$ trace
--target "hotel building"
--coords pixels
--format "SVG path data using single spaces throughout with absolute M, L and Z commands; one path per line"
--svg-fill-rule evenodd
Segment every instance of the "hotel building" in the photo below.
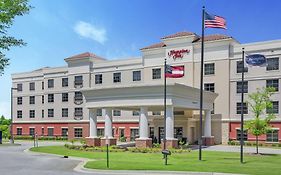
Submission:
M 199 112 L 201 39 L 197 34 L 190 32 L 180 32 L 161 38 L 161 42 L 141 49 L 141 57 L 115 60 L 108 60 L 88 52 L 66 58 L 66 66 L 50 68 L 46 67 L 29 72 L 12 74 L 12 86 L 16 88 L 13 93 L 13 135 L 32 135 L 36 133 L 41 136 L 77 138 L 86 137 L 88 144 L 96 145 L 104 144 L 104 138 L 108 137 L 113 145 L 118 140 L 136 141 L 136 145 L 142 147 L 151 146 L 151 142 L 160 142 L 164 135 L 163 105 L 164 79 L 164 59 L 167 58 L 167 64 L 175 66 L 184 66 L 184 77 L 167 79 L 167 118 L 166 122 L 167 128 L 166 136 L 168 147 L 176 147 L 178 139 L 197 144 L 199 133 Z M 241 44 L 232 37 L 224 35 L 207 35 L 205 39 L 204 81 L 203 120 L 203 136 L 205 144 L 215 144 L 226 143 L 230 140 L 239 139 L 241 135 L 240 126 L 241 102 L 241 73 L 243 69 L 241 62 L 242 49 L 244 47 L 247 54 L 259 53 L 265 55 L 268 63 L 266 67 L 250 67 L 245 69 L 245 100 L 249 93 L 255 92 L 259 88 L 271 86 L 275 87 L 276 91 L 272 96 L 273 110 L 277 117 L 272 121 L 273 130 L 265 135 L 261 136 L 260 140 L 266 142 L 281 142 L 281 119 L 279 102 L 281 98 L 279 81 L 281 77 L 279 58 L 281 54 L 281 40 L 266 41 L 253 43 Z M 245 104 L 244 112 L 246 121 L 254 116 Z M 252 141 L 256 138 L 244 131 L 245 138 Z

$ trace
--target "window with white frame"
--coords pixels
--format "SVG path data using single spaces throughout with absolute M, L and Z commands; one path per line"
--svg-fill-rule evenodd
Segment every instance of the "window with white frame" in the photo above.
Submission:
M 43 109 L 41 113 L 42 117 L 43 119 L 44 117 L 44 111 Z
M 22 135 L 22 128 L 17 128 L 17 135 Z
M 213 83 L 205 83 L 204 86 L 204 90 L 206 91 L 215 92 L 215 84 Z
M 141 81 L 141 71 L 133 71 L 133 81 Z
M 68 102 L 68 93 L 62 93 L 62 102 Z
M 68 108 L 62 108 L 62 117 L 68 117 Z
M 266 70 L 268 71 L 275 70 L 279 70 L 279 57 L 274 57 L 276 58 L 267 58 L 267 63 Z
M 238 73 L 242 73 L 243 69 L 243 62 L 241 61 L 237 61 L 236 64 L 236 72 Z M 244 72 L 248 72 L 248 67 L 244 67 Z M 244 64 L 244 66 L 245 66 L 245 65 Z
M 266 141 L 269 142 L 279 142 L 278 138 L 279 140 L 278 132 L 280 131 L 277 129 L 273 129 L 269 131 L 266 133 Z
M 77 117 L 82 117 L 83 115 L 83 108 L 75 108 L 75 111 L 74 116 Z
M 153 110 L 152 115 L 161 115 L 161 111 L 154 111 Z
M 18 83 L 17 85 L 17 89 L 18 93 L 20 90 L 21 92 L 23 88 L 22 87 L 22 83 Z
M 99 137 L 103 137 L 104 135 L 104 128 L 98 128 L 97 131 L 97 136 Z
M 48 136 L 54 136 L 54 128 L 47 128 L 47 132 Z
M 30 136 L 34 136 L 35 134 L 35 128 L 29 128 L 29 134 Z
M 113 73 L 113 83 L 117 83 L 121 82 L 121 73 L 119 72 L 117 73 Z
M 54 88 L 54 79 L 48 79 L 48 88 Z
M 35 118 L 35 110 L 30 110 L 29 113 L 29 117 L 31 118 Z
M 279 91 L 279 79 L 268 79 L 270 80 L 266 80 L 266 87 L 272 87 L 276 90 L 274 91 Z
M 236 89 L 237 93 L 242 93 L 242 85 L 242 81 L 238 81 L 237 83 L 236 81 Z M 244 93 L 248 93 L 248 81 L 244 81 L 244 92 L 243 90 Z
M 77 138 L 82 138 L 83 136 L 83 129 L 81 128 L 74 128 L 74 137 Z
M 241 114 L 242 110 L 242 103 L 241 102 L 237 102 L 236 105 L 236 114 Z M 247 103 L 244 102 L 243 105 L 243 114 L 248 114 L 248 108 Z
M 50 103 L 54 102 L 54 94 L 48 94 L 48 102 Z
M 211 75 L 215 74 L 215 63 L 207 63 L 205 64 L 204 65 L 204 74 L 207 75 Z
M 102 109 L 97 109 L 96 114 L 97 112 L 97 116 L 102 116 Z
M 67 137 L 68 135 L 68 128 L 61 128 L 61 136 L 63 137 Z
M 62 78 L 62 87 L 68 87 L 68 78 Z
M 102 74 L 96 74 L 95 77 L 95 84 L 102 84 L 102 79 L 103 81 L 102 77 Z
M 138 111 L 133 111 L 133 116 L 139 116 L 140 114 L 140 112 Z
M 113 110 L 113 116 L 121 116 L 121 111 L 119 110 Z
M 42 95 L 41 98 L 42 104 L 44 104 L 44 95 Z
M 35 104 L 35 96 L 30 96 L 29 99 L 29 104 Z
M 31 82 L 30 84 L 29 82 L 29 89 L 30 91 L 34 91 L 35 89 L 35 82 Z
M 17 118 L 22 118 L 22 110 L 18 110 L 17 113 Z
M 79 76 L 75 76 L 74 80 L 75 78 L 74 85 L 77 86 L 82 86 L 83 84 L 83 76 L 81 75 Z
M 22 97 L 17 97 L 17 103 L 18 105 L 22 105 Z
M 152 79 L 161 79 L 161 68 L 155 68 L 157 69 L 152 69 Z
M 48 109 L 48 117 L 54 117 L 54 109 Z

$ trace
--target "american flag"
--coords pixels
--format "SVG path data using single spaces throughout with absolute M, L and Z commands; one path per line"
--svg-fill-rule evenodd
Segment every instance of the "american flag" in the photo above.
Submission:
M 205 14 L 205 28 L 219 28 L 226 29 L 226 20 L 222 17 L 216 15 L 208 14 L 206 11 Z

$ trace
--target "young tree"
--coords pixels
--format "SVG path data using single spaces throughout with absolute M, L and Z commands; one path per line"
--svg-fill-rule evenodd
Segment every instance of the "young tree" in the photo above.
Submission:
M 11 123 L 11 120 L 9 119 L 4 119 L 6 118 L 2 115 L 0 118 L 0 131 L 2 131 L 2 135 L 4 139 L 5 137 L 5 139 L 10 137 L 9 127 Z
M 23 40 L 21 39 L 17 39 L 13 37 L 8 35 L 7 31 L 12 25 L 16 16 L 21 16 L 28 13 L 32 6 L 28 5 L 28 0 L 0 0 L 0 76 L 2 75 L 6 66 L 9 65 L 9 59 L 4 56 L 6 55 L 2 52 L 10 50 L 10 47 L 17 46 L 24 46 L 25 44 Z
M 250 110 L 254 115 L 254 119 L 246 121 L 245 123 L 245 127 L 252 135 L 256 136 L 256 152 L 258 155 L 258 137 L 266 133 L 271 130 L 270 121 L 275 118 L 275 117 L 272 111 L 273 106 L 271 101 L 270 98 L 273 93 L 276 89 L 272 87 L 268 87 L 268 88 L 257 89 L 257 92 L 256 92 L 249 94 L 247 103 L 250 108 Z M 262 116 L 266 116 L 263 119 Z

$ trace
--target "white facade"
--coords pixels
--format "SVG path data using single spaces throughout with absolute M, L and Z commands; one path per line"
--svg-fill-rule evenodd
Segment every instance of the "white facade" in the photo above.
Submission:
M 13 113 L 14 123 L 21 127 L 21 124 L 48 123 L 89 123 L 89 108 L 92 108 L 93 103 L 86 101 L 83 96 L 83 104 L 75 103 L 74 96 L 75 92 L 80 91 L 85 92 L 91 88 L 93 91 L 93 98 L 106 96 L 107 92 L 123 92 L 130 93 L 130 89 L 142 87 L 143 93 L 150 94 L 149 88 L 144 88 L 145 85 L 154 87 L 163 85 L 164 66 L 164 59 L 167 58 L 167 64 L 173 65 L 184 66 L 184 78 L 167 79 L 168 84 L 176 83 L 195 88 L 199 88 L 200 74 L 201 43 L 200 39 L 196 34 L 188 32 L 182 32 L 162 38 L 160 43 L 141 49 L 142 56 L 139 58 L 132 58 L 124 60 L 107 60 L 90 53 L 85 53 L 65 59 L 67 66 L 54 68 L 44 68 L 30 72 L 13 74 L 13 87 L 17 87 L 17 84 L 22 84 L 23 90 L 14 92 L 14 109 Z M 240 116 L 237 112 L 237 104 L 240 100 L 241 93 L 237 93 L 237 82 L 241 80 L 241 73 L 237 73 L 237 61 L 241 60 L 241 50 L 244 47 L 247 54 L 258 53 L 264 54 L 268 58 L 279 58 L 281 53 L 281 40 L 245 44 L 241 44 L 231 37 L 222 35 L 211 35 L 205 37 L 205 68 L 204 83 L 219 96 L 214 101 L 214 113 L 210 115 L 208 110 L 206 120 L 212 121 L 212 127 L 205 125 L 205 135 L 211 136 L 215 136 L 215 143 L 227 142 L 230 135 L 230 122 L 239 122 Z M 122 107 L 115 104 L 112 106 L 96 102 L 93 109 L 106 108 L 121 110 L 121 115 L 105 118 L 102 116 L 97 116 L 97 123 L 102 122 L 110 123 L 127 122 L 148 122 L 150 127 L 154 126 L 154 135 L 159 135 L 159 130 L 155 128 L 163 125 L 163 108 L 149 108 L 150 104 L 142 105 L 146 108 L 125 108 L 130 104 L 139 103 L 139 101 L 134 102 L 131 96 Z M 182 133 L 190 141 L 195 141 L 198 136 L 198 113 L 197 108 L 191 109 L 177 108 L 174 112 L 185 111 L 179 115 L 175 115 L 174 126 L 183 128 Z M 281 75 L 279 68 L 280 66 L 280 61 L 278 61 L 278 70 L 266 70 L 266 68 L 249 68 L 247 73 L 245 73 L 245 78 L 248 82 L 248 93 L 254 92 L 257 87 L 265 87 L 267 80 L 275 79 L 280 81 Z M 182 54 L 182 58 L 174 58 L 168 55 L 172 50 L 179 51 L 183 49 L 188 51 Z M 75 116 L 75 108 L 83 107 L 83 116 L 81 120 L 74 120 Z M 83 86 L 74 86 L 75 76 L 83 76 Z M 141 111 L 141 114 L 145 114 L 147 109 L 149 118 L 143 117 L 133 116 L 132 111 Z M 281 96 L 279 91 L 273 95 L 272 100 L 279 101 Z M 68 78 L 68 87 L 62 87 L 62 78 Z M 54 88 L 48 88 L 48 79 L 54 79 Z M 68 93 L 68 102 L 62 102 L 62 93 Z M 62 117 L 62 108 L 68 108 L 68 117 Z M 147 137 L 148 133 L 144 132 L 149 128 L 140 128 L 142 135 L 139 137 Z M 48 94 L 54 94 L 54 102 L 48 102 Z M 48 117 L 48 109 L 54 109 L 54 117 Z M 161 70 L 160 78 L 153 74 L 159 67 Z M 35 104 L 29 104 L 30 96 L 35 96 Z M 96 130 L 91 128 L 88 135 L 97 135 Z M 35 82 L 35 90 L 30 90 L 29 86 L 31 82 Z M 30 118 L 30 110 L 35 110 L 35 118 Z M 160 116 L 152 115 L 153 111 L 162 111 Z M 22 97 L 22 105 L 17 104 L 18 97 Z M 22 111 L 22 118 L 17 118 L 18 111 Z M 95 123 L 95 116 L 90 118 L 90 123 Z M 137 81 L 133 81 L 135 71 L 140 71 L 135 77 Z M 278 113 L 275 122 L 280 122 L 280 116 Z M 102 75 L 102 82 L 98 82 L 97 77 Z M 245 115 L 246 119 L 251 117 L 251 112 Z M 110 136 L 109 129 L 104 131 Z M 42 96 L 44 96 L 44 104 L 42 104 Z M 115 113 L 107 109 L 107 113 Z M 120 82 L 113 82 L 118 80 L 120 74 Z M 280 106 L 278 103 L 278 110 L 281 111 Z M 42 87 L 42 82 L 44 82 L 44 90 Z M 126 96 L 126 94 L 120 94 L 120 96 Z M 100 90 L 100 93 L 94 94 Z

